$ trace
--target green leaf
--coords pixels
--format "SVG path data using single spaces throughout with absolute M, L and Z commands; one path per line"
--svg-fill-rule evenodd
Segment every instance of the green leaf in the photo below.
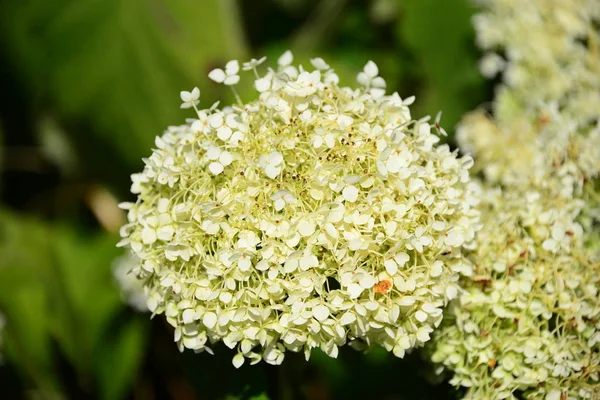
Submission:
M 55 320 L 55 327 L 58 342 L 69 358 L 81 372 L 91 371 L 92 353 L 101 341 L 105 328 L 114 314 L 123 307 L 118 293 L 113 284 L 111 269 L 112 260 L 120 253 L 114 246 L 115 239 L 110 236 L 78 237 L 77 232 L 70 231 L 65 227 L 50 227 L 54 239 L 52 264 L 47 271 L 51 274 L 47 276 L 49 294 L 54 301 L 49 305 L 62 317 Z
M 139 365 L 145 343 L 145 325 L 136 319 L 117 319 L 125 309 L 113 279 L 111 268 L 112 261 L 120 252 L 115 246 L 116 238 L 105 234 L 83 234 L 73 227 L 50 224 L 0 211 L 0 274 L 0 308 L 7 316 L 7 338 L 8 356 L 24 374 L 30 377 L 38 388 L 50 393 L 58 391 L 59 383 L 55 374 L 56 364 L 50 343 L 55 343 L 77 373 L 79 389 L 88 392 L 96 391 L 94 383 L 100 384 L 99 392 L 107 399 L 122 397 Z M 74 382 L 62 382 L 72 386 Z
M 415 105 L 421 114 L 434 114 L 441 110 L 443 114 L 442 124 L 450 132 L 464 113 L 471 110 L 484 100 L 484 80 L 477 69 L 477 60 L 479 55 L 474 46 L 474 31 L 470 20 L 475 10 L 471 5 L 471 0 L 406 0 L 401 3 L 402 18 L 397 27 L 397 32 L 400 38 L 414 53 L 420 65 L 426 83 L 425 92 L 418 97 L 418 101 Z
M 60 392 L 58 380 L 54 370 L 50 338 L 51 332 L 50 315 L 47 311 L 46 302 L 47 298 L 42 282 L 39 278 L 36 268 L 44 263 L 48 254 L 47 249 L 40 245 L 47 233 L 42 225 L 33 220 L 17 218 L 5 211 L 0 211 L 0 283 L 0 309 L 7 319 L 7 324 L 3 333 L 7 357 L 10 361 L 14 361 L 19 371 L 49 396 Z
M 0 4 L 0 31 L 16 64 L 26 66 L 22 71 L 32 90 L 43 95 L 63 119 L 78 121 L 93 128 L 72 133 L 75 143 L 100 166 L 107 167 L 108 155 L 115 152 L 130 166 L 139 164 L 140 157 L 148 155 L 155 136 L 170 124 L 178 124 L 193 115 L 179 110 L 179 91 L 203 85 L 203 104 L 208 106 L 217 85 L 206 86 L 206 75 L 213 65 L 222 63 L 227 58 L 242 55 L 245 51 L 234 0 L 205 0 L 201 2 L 160 0 L 149 2 L 138 0 L 54 0 L 34 0 L 25 2 L 11 2 Z
M 137 370 L 143 357 L 143 351 L 145 343 L 145 330 L 146 324 L 138 319 L 133 319 L 115 331 L 106 332 L 106 338 L 96 350 L 94 357 L 100 394 L 100 399 L 114 400 L 123 398 L 133 381 Z
M 33 381 L 36 387 L 41 390 L 50 397 L 59 394 L 61 390 L 53 366 L 52 354 L 49 337 L 49 329 L 48 318 L 45 308 L 45 295 L 39 286 L 32 284 L 26 284 L 20 283 L 10 291 L 10 303 L 3 299 L 2 312 L 6 314 L 7 324 L 3 332 L 4 345 L 7 359 L 13 361 L 22 374 Z M 9 282 L 19 282 L 11 279 L 10 274 L 4 274 L 0 276 L 2 280 L 9 278 Z

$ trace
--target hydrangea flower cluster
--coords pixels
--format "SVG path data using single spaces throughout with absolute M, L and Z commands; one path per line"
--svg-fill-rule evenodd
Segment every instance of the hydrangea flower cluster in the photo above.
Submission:
M 600 60 L 600 3 L 593 0 L 535 0 L 519 6 L 511 0 L 480 0 L 486 10 L 474 17 L 478 41 L 482 48 L 494 52 L 484 58 L 482 67 L 487 57 L 498 58 L 497 52 L 503 51 L 507 59 L 499 64 L 504 71 L 504 81 L 498 88 L 498 94 L 494 104 L 495 122 L 478 110 L 468 116 L 456 134 L 462 148 L 476 156 L 476 170 L 483 170 L 487 181 L 513 187 L 534 185 L 542 187 L 555 186 L 556 191 L 567 197 L 578 197 L 586 200 L 583 218 L 600 219 L 600 200 L 597 194 L 597 178 L 600 173 Z M 588 230 L 588 235 L 597 234 Z
M 477 186 L 470 183 L 468 170 L 472 163 L 471 157 L 460 158 L 445 145 L 439 145 L 428 119 L 412 120 L 409 107 L 415 98 L 402 99 L 397 93 L 387 95 L 376 64 L 370 61 L 358 76 L 359 88 L 339 87 L 339 77 L 322 58 L 313 59 L 311 69 L 293 65 L 293 54 L 288 51 L 279 58 L 277 68 L 258 71 L 265 58 L 244 63 L 241 69 L 253 73 L 258 99 L 244 104 L 233 87 L 239 82 L 240 64 L 235 60 L 209 74 L 210 79 L 232 87 L 238 104 L 223 108 L 197 109 L 201 91 L 181 92 L 182 107 L 195 109 L 197 116 L 181 126 L 171 127 L 157 141 L 142 173 L 132 175 L 132 192 L 138 196 L 136 203 L 124 203 L 130 222 L 121 229 L 121 245 L 129 247 L 140 262 L 132 271 L 144 281 L 149 311 L 163 315 L 175 329 L 175 340 L 181 350 L 211 351 L 210 344 L 219 341 L 238 352 L 232 363 L 239 368 L 245 361 L 281 364 L 286 351 L 304 351 L 307 358 L 314 347 L 335 358 L 339 347 L 349 342 L 361 347 L 379 344 L 401 358 L 407 349 L 424 344 L 442 318 L 442 307 L 458 294 L 458 273 L 469 267 L 461 254 L 472 242 L 479 225 Z
M 483 74 L 490 77 L 502 70 L 504 83 L 508 90 L 501 89 L 496 100 L 497 108 L 503 110 L 496 116 L 500 119 L 510 118 L 512 112 L 520 113 L 523 108 L 536 113 L 546 105 L 556 102 L 563 112 L 573 119 L 582 120 L 596 117 L 600 104 L 600 31 L 597 26 L 600 21 L 600 3 L 596 0 L 537 0 L 524 2 L 516 0 L 477 0 L 484 10 L 474 17 L 478 45 L 488 52 L 480 64 Z
M 477 0 L 486 9 L 474 17 L 478 45 L 489 52 L 481 62 L 482 72 L 489 77 L 503 70 L 503 80 L 494 103 L 494 113 L 497 123 L 490 120 L 480 110 L 470 116 L 457 132 L 457 137 L 462 147 L 476 156 L 478 167 L 486 172 L 488 181 L 513 185 L 517 180 L 528 185 L 530 179 L 538 180 L 551 173 L 565 159 L 571 159 L 586 177 L 597 175 L 600 169 L 598 161 L 600 150 L 597 145 L 600 136 L 600 4 L 595 0 L 537 0 L 524 3 L 511 0 Z
M 598 176 L 600 171 L 600 105 L 599 103 L 597 120 L 587 121 L 585 126 L 577 129 L 578 122 L 567 117 L 556 108 L 546 114 L 549 118 L 541 125 L 537 119 L 526 113 L 507 121 L 495 121 L 480 110 L 474 111 L 466 116 L 457 131 L 457 139 L 463 150 L 476 156 L 474 170 L 483 172 L 485 179 L 488 183 L 514 187 L 542 186 L 555 185 L 555 190 L 567 197 L 581 196 L 584 183 Z M 555 177 L 548 181 L 549 176 Z
M 468 388 L 466 399 L 515 399 L 518 393 L 528 398 L 555 400 L 599 398 L 600 394 L 600 295 L 600 277 L 598 176 L 600 169 L 600 86 L 599 29 L 600 3 L 585 0 L 571 1 L 538 0 L 519 3 L 503 0 L 485 0 L 486 11 L 474 18 L 480 45 L 485 49 L 505 51 L 508 61 L 491 54 L 482 62 L 483 72 L 493 72 L 492 64 L 504 71 L 504 82 L 498 90 L 493 119 L 478 111 L 466 117 L 456 134 L 462 148 L 476 155 L 476 169 L 483 171 L 486 180 L 482 197 L 482 229 L 478 235 L 476 249 L 469 257 L 474 266 L 473 273 L 465 276 L 462 283 L 465 291 L 453 305 L 433 344 L 433 360 L 453 372 L 452 383 Z
M 585 248 L 583 229 L 574 219 L 581 211 L 583 201 L 572 201 L 554 197 L 552 191 L 532 189 L 525 192 L 496 189 L 488 189 L 483 198 L 482 216 L 483 228 L 478 234 L 478 246 L 471 256 L 475 266 L 465 279 L 465 291 L 449 309 L 449 316 L 435 339 L 435 350 L 431 358 L 453 372 L 451 383 L 469 388 L 466 399 L 516 399 L 514 391 L 521 390 L 531 399 L 592 398 L 593 391 L 600 388 L 600 261 L 598 253 Z

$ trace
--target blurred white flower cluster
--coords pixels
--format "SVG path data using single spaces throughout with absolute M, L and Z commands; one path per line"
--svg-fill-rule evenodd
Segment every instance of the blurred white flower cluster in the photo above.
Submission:
M 134 256 L 128 252 L 123 255 L 115 259 L 112 266 L 114 278 L 121 292 L 122 300 L 131 306 L 135 310 L 141 312 L 148 311 L 146 304 L 146 299 L 144 285 L 144 280 L 133 272 L 133 271 L 140 261 Z
M 492 123 L 482 111 L 473 112 L 458 130 L 457 137 L 462 148 L 475 156 L 478 167 L 484 171 L 488 181 L 512 185 L 518 183 L 527 185 L 532 178 L 537 184 L 560 167 L 559 175 L 577 174 L 573 169 L 579 169 L 579 175 L 596 176 L 600 170 L 600 146 L 594 146 L 600 139 L 600 8 L 598 0 L 535 0 L 523 2 L 512 0 L 477 0 L 486 9 L 474 17 L 479 45 L 486 50 L 502 52 L 507 59 L 497 63 L 503 74 L 503 82 L 498 88 L 493 110 L 495 119 Z M 500 54 L 490 53 L 481 64 L 489 64 L 489 58 L 500 60 Z M 569 165 L 561 165 L 567 159 Z
M 481 62 L 482 73 L 490 77 L 501 71 L 507 88 L 500 90 L 496 101 L 503 110 L 499 118 L 510 117 L 511 112 L 519 112 L 523 106 L 533 112 L 541 112 L 546 105 L 556 102 L 565 114 L 578 120 L 593 118 L 597 115 L 600 102 L 600 66 L 598 22 L 600 18 L 600 3 L 596 0 L 475 0 L 484 10 L 474 17 L 478 45 L 488 53 Z
M 485 179 L 481 208 L 483 229 L 478 233 L 476 248 L 469 257 L 476 268 L 462 282 L 465 290 L 453 304 L 433 343 L 433 360 L 453 373 L 452 383 L 468 388 L 465 399 L 483 399 L 526 398 L 555 400 L 600 398 L 600 255 L 598 239 L 600 144 L 600 2 L 593 0 L 535 0 L 523 2 L 508 0 L 481 0 L 486 9 L 474 18 L 479 43 L 484 49 L 503 52 L 506 59 L 493 52 L 482 61 L 483 73 L 489 75 L 503 69 L 505 79 L 498 89 L 492 118 L 479 111 L 467 116 L 457 132 L 461 147 L 475 155 L 476 169 L 481 170 Z
M 463 249 L 470 246 L 479 227 L 478 187 L 469 181 L 470 157 L 460 158 L 445 145 L 435 145 L 439 141 L 427 119 L 411 120 L 409 106 L 415 99 L 385 94 L 385 84 L 374 62 L 369 62 L 357 78 L 362 86 L 356 89 L 338 86 L 339 77 L 323 59 L 313 59 L 311 69 L 293 65 L 293 54 L 288 51 L 279 58 L 277 69 L 257 70 L 265 58 L 244 63 L 241 69 L 252 73 L 258 98 L 244 105 L 234 88 L 239 81 L 240 64 L 235 60 L 209 74 L 211 79 L 232 87 L 238 103 L 224 108 L 198 109 L 199 89 L 181 93 L 184 108 L 194 108 L 197 115 L 185 125 L 170 128 L 158 139 L 142 173 L 132 175 L 132 192 L 139 196 L 136 202 L 121 205 L 127 210 L 129 223 L 121 229 L 121 245 L 129 248 L 139 260 L 132 272 L 143 279 L 149 311 L 163 315 L 175 329 L 175 340 L 181 350 L 211 351 L 210 344 L 219 341 L 238 351 L 232 362 L 237 368 L 246 361 L 281 364 L 286 351 L 304 351 L 308 359 L 313 348 L 320 348 L 328 355 L 336 358 L 338 347 L 349 342 L 361 347 L 380 344 L 400 358 L 409 349 L 427 342 L 442 318 L 442 308 L 458 294 L 458 275 L 473 268 L 462 256 Z
M 432 360 L 453 371 L 452 384 L 470 388 L 466 399 L 513 399 L 516 391 L 525 391 L 527 399 L 549 398 L 556 390 L 568 398 L 591 398 L 594 387 L 598 387 L 600 375 L 600 266 L 598 253 L 585 248 L 582 226 L 573 220 L 581 212 L 582 202 L 558 197 L 552 191 L 532 188 L 526 191 L 497 189 L 487 189 L 482 210 L 483 229 L 478 233 L 478 247 L 471 256 L 476 268 L 464 280 L 465 291 L 449 308 L 449 315 L 435 338 L 435 349 Z

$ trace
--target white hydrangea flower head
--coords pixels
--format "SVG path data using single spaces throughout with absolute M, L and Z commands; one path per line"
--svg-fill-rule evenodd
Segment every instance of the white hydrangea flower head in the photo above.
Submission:
M 365 66 L 365 88 L 338 87 L 338 77 L 323 59 L 312 59 L 313 71 L 292 65 L 293 55 L 287 51 L 279 59 L 277 68 L 259 76 L 256 62 L 251 62 L 259 99 L 220 109 L 198 110 L 198 120 L 169 129 L 158 139 L 142 173 L 133 175 L 132 192 L 138 195 L 137 202 L 126 205 L 129 223 L 121 229 L 122 243 L 140 260 L 132 273 L 144 279 L 148 308 L 155 314 L 164 314 L 175 330 L 175 340 L 181 350 L 210 351 L 210 344 L 220 341 L 239 352 L 232 361 L 237 368 L 246 361 L 281 364 L 286 351 L 304 351 L 307 358 L 313 348 L 319 348 L 334 358 L 340 346 L 350 342 L 358 347 L 380 344 L 401 358 L 408 349 L 424 344 L 442 318 L 442 307 L 458 294 L 458 272 L 471 268 L 461 254 L 471 244 L 478 227 L 478 186 L 470 183 L 468 170 L 473 163 L 470 157 L 460 158 L 445 145 L 437 145 L 438 139 L 427 120 L 412 120 L 408 106 L 414 99 L 372 91 L 373 87 L 382 88 L 374 62 Z
M 511 0 L 478 0 L 484 10 L 474 17 L 478 44 L 488 52 L 481 63 L 482 72 L 489 77 L 503 69 L 503 82 L 498 88 L 493 110 L 496 121 L 489 120 L 480 112 L 465 119 L 457 131 L 457 138 L 462 148 L 471 152 L 489 181 L 512 185 L 517 184 L 529 185 L 531 180 L 538 181 L 547 175 L 555 173 L 558 164 L 565 171 L 576 168 L 588 178 L 598 174 L 600 165 L 597 161 L 600 156 L 600 59 L 600 3 L 595 0 L 534 0 L 522 4 Z M 571 159 L 570 165 L 562 166 L 563 159 Z M 505 56 L 500 56 L 496 51 L 503 51 Z
M 600 65 L 598 54 L 600 47 L 600 31 L 597 26 L 600 19 L 600 3 L 596 0 L 536 0 L 524 2 L 513 0 L 477 0 L 484 10 L 473 18 L 479 46 L 488 52 L 482 61 L 482 72 L 492 75 L 500 70 L 504 71 L 504 83 L 511 90 L 500 93 L 497 102 L 504 102 L 506 95 L 526 108 L 532 109 L 562 98 L 561 107 L 566 113 L 582 120 L 597 112 L 600 101 Z M 500 56 L 497 51 L 504 51 Z
M 457 138 L 462 148 L 475 156 L 475 170 L 481 170 L 485 179 L 482 221 L 484 227 L 478 234 L 475 250 L 470 256 L 475 271 L 462 279 L 464 292 L 451 307 L 446 320 L 432 344 L 434 361 L 453 373 L 452 384 L 468 388 L 465 398 L 588 399 L 600 398 L 600 296 L 600 248 L 598 176 L 600 172 L 600 30 L 600 3 L 592 0 L 537 0 L 517 3 L 513 0 L 482 0 L 485 10 L 474 18 L 480 46 L 489 51 L 504 50 L 506 59 L 490 52 L 482 62 L 482 72 L 490 76 L 504 67 L 504 78 L 495 101 L 493 119 L 480 111 L 468 115 L 458 129 Z
M 470 257 L 475 267 L 462 283 L 465 290 L 450 307 L 450 315 L 434 339 L 432 360 L 453 372 L 451 383 L 469 388 L 465 398 L 515 399 L 517 389 L 528 399 L 552 398 L 558 393 L 560 399 L 589 399 L 600 390 L 600 265 L 598 253 L 585 248 L 582 243 L 584 237 L 582 227 L 574 218 L 581 212 L 583 202 L 553 198 L 548 192 L 533 190 L 526 193 L 490 189 L 485 191 L 482 216 L 483 227 L 477 237 L 477 247 Z
M 144 280 L 137 276 L 133 272 L 139 264 L 139 259 L 128 253 L 127 253 L 116 258 L 113 262 L 112 269 L 115 280 L 121 292 L 121 298 L 135 310 L 140 312 L 144 312 L 148 311 L 147 302 L 144 286 Z

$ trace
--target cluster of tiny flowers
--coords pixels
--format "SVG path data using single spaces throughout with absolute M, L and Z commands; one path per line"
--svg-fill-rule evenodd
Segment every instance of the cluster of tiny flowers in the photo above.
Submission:
M 600 170 L 600 165 L 597 161 L 600 153 L 600 3 L 596 0 L 540 0 L 521 2 L 514 0 L 478 0 L 486 10 L 474 17 L 478 43 L 483 49 L 493 52 L 503 51 L 506 61 L 498 53 L 489 53 L 482 61 L 482 72 L 489 76 L 503 69 L 503 80 L 494 103 L 494 122 L 479 112 L 467 119 L 457 131 L 457 138 L 462 148 L 475 155 L 479 168 L 484 170 L 489 181 L 512 185 L 518 182 L 528 184 L 531 179 L 539 180 L 553 171 L 565 159 L 571 159 L 577 169 L 587 177 L 596 176 Z
M 529 399 L 590 399 L 600 383 L 600 264 L 597 255 L 582 246 L 583 228 L 574 219 L 580 213 L 583 202 L 552 197 L 552 192 L 534 189 L 524 192 L 489 188 L 482 197 L 482 228 L 477 237 L 477 247 L 470 257 L 474 265 L 472 272 L 466 277 L 465 292 L 450 307 L 450 315 L 436 337 L 432 360 L 453 372 L 452 384 L 469 388 L 466 399 L 515 399 L 515 391 L 520 390 Z
M 457 132 L 457 138 L 463 151 L 476 155 L 474 170 L 483 172 L 486 182 L 511 187 L 546 186 L 553 185 L 555 190 L 565 197 L 581 197 L 584 182 L 594 179 L 600 172 L 600 108 L 599 104 L 597 120 L 590 123 L 584 128 L 575 130 L 575 124 L 555 109 L 547 114 L 546 122 L 542 124 L 535 118 L 524 115 L 505 121 L 495 121 L 479 109 L 467 115 L 459 126 Z
M 239 368 L 245 361 L 281 364 L 286 351 L 304 352 L 307 359 L 314 347 L 335 358 L 339 347 L 349 342 L 359 348 L 379 344 L 401 358 L 407 350 L 425 343 L 442 318 L 442 308 L 458 294 L 458 273 L 469 268 L 461 253 L 472 244 L 479 220 L 477 186 L 469 182 L 470 157 L 460 158 L 445 145 L 435 145 L 439 141 L 427 119 L 411 120 L 409 106 L 415 98 L 402 99 L 397 93 L 387 95 L 376 64 L 370 61 L 357 78 L 360 88 L 338 87 L 339 77 L 322 58 L 313 59 L 311 69 L 293 65 L 293 54 L 288 51 L 279 58 L 277 68 L 258 71 L 265 58 L 244 63 L 241 70 L 251 72 L 259 99 L 243 104 L 234 87 L 240 80 L 240 64 L 234 60 L 208 74 L 211 79 L 232 87 L 238 104 L 223 108 L 198 109 L 199 89 L 181 93 L 184 108 L 194 108 L 197 116 L 184 125 L 170 128 L 156 140 L 156 148 L 145 162 L 144 172 L 132 175 L 132 190 L 138 201 L 121 205 L 127 210 L 129 223 L 121 229 L 122 245 L 128 247 L 140 261 L 132 272 L 144 280 L 148 309 L 154 314 L 163 314 L 175 329 L 174 338 L 181 350 L 211 351 L 210 344 L 220 341 L 237 352 L 232 363 Z
M 115 281 L 121 292 L 121 298 L 136 311 L 143 312 L 148 311 L 146 303 L 146 298 L 143 279 L 131 272 L 139 264 L 139 260 L 134 256 L 128 252 L 125 254 L 120 256 L 113 261 L 112 270 Z
M 503 110 L 499 118 L 510 117 L 510 113 L 524 107 L 532 111 L 543 105 L 559 101 L 558 106 L 570 116 L 582 120 L 597 116 L 600 104 L 600 3 L 596 0 L 533 0 L 524 2 L 517 0 L 475 0 L 485 9 L 474 17 L 478 45 L 489 53 L 481 60 L 481 70 L 488 78 L 502 71 L 504 83 L 509 90 L 500 90 L 496 102 L 506 104 L 496 107 Z
M 476 399 L 528 398 L 554 400 L 600 398 L 600 262 L 598 222 L 600 218 L 597 184 L 600 167 L 600 71 L 598 20 L 600 16 L 600 2 L 584 0 L 569 1 L 537 0 L 517 3 L 511 0 L 484 0 L 483 5 L 488 9 L 475 17 L 479 43 L 485 50 L 504 50 L 507 60 L 491 53 L 482 62 L 483 73 L 490 75 L 504 68 L 504 81 L 499 88 L 492 119 L 480 110 L 468 115 L 458 129 L 457 138 L 462 148 L 475 155 L 475 169 L 483 172 L 482 219 L 483 229 L 479 232 L 475 249 L 469 257 L 474 266 L 473 273 L 464 277 L 462 284 L 465 291 L 452 306 L 433 343 L 433 360 L 454 373 L 451 383 L 469 388 L 465 398 Z

